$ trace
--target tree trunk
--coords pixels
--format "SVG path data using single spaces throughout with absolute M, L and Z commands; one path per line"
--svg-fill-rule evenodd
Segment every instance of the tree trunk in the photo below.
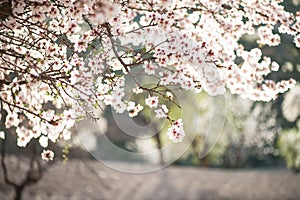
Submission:
M 164 157 L 162 149 L 162 144 L 159 136 L 160 132 L 158 130 L 156 135 L 155 133 L 155 136 L 154 136 L 157 143 L 157 149 L 159 150 L 160 162 L 161 165 L 164 165 Z
M 22 200 L 22 195 L 24 187 L 22 186 L 18 186 L 16 187 L 15 188 L 15 200 Z

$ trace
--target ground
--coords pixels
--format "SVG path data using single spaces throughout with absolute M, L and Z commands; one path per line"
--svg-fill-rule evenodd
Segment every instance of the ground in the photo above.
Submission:
M 239 170 L 211 169 L 204 168 L 184 167 L 171 166 L 155 172 L 143 174 L 130 174 L 114 170 L 104 166 L 100 162 L 94 161 L 85 161 L 69 161 L 65 164 L 61 163 L 56 164 L 49 169 L 37 185 L 29 186 L 24 192 L 23 200 L 45 200 L 94 200 L 98 199 L 111 200 L 150 200 L 154 199 L 159 200 L 182 200 L 186 199 L 195 200 L 255 200 L 295 200 L 300 199 L 300 175 L 296 175 L 292 172 L 286 169 L 261 169 Z M 3 174 L 1 173 L 0 192 L 0 200 L 7 200 L 13 199 L 13 189 L 3 183 Z

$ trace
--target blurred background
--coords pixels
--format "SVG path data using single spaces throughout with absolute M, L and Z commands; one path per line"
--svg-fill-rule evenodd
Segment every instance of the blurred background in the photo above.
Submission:
M 26 149 L 17 147 L 14 134 L 7 135 L 5 140 L 0 139 L 1 151 L 0 184 L 0 199 L 136 199 L 300 199 L 300 178 L 298 174 L 300 167 L 300 50 L 294 47 L 292 40 L 288 35 L 282 35 L 282 43 L 277 48 L 262 47 L 264 55 L 269 56 L 282 66 L 278 72 L 271 74 L 268 78 L 275 80 L 294 78 L 298 83 L 294 88 L 271 102 L 253 102 L 227 93 L 224 99 L 225 123 L 220 134 L 206 135 L 211 122 L 212 99 L 207 94 L 203 93 L 194 97 L 197 101 L 197 110 L 193 107 L 185 110 L 186 119 L 185 126 L 187 136 L 192 132 L 192 137 L 187 139 L 190 143 L 189 148 L 182 150 L 174 146 L 163 152 L 164 147 L 169 147 L 170 142 L 166 135 L 167 124 L 159 121 L 153 121 L 149 110 L 145 110 L 140 116 L 134 118 L 134 122 L 142 126 L 148 126 L 147 130 L 158 133 L 145 139 L 137 139 L 132 135 L 126 134 L 118 122 L 122 117 L 117 120 L 109 107 L 100 115 L 104 116 L 94 126 L 86 122 L 82 122 L 74 128 L 72 140 L 61 143 L 57 146 L 49 144 L 55 153 L 55 161 L 48 163 L 40 160 L 41 149 L 35 141 L 31 142 Z M 113 150 L 108 147 L 102 142 L 107 137 L 113 146 L 128 152 L 156 152 L 142 159 L 129 156 L 125 154 L 116 155 Z M 300 0 L 288 0 L 283 3 L 287 10 L 295 12 L 300 10 Z M 245 36 L 241 41 L 248 50 L 257 46 L 254 36 Z M 180 116 L 178 109 L 175 105 L 170 109 L 174 116 Z M 187 107 L 191 105 L 191 99 L 187 96 L 182 103 Z M 131 172 L 146 172 L 137 174 L 133 173 L 127 173 L 129 168 Z M 177 150 L 181 153 L 173 156 Z

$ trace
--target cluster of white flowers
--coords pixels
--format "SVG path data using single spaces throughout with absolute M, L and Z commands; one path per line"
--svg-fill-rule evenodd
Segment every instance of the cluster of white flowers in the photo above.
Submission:
M 175 143 L 182 142 L 183 139 L 185 135 L 185 132 L 184 132 L 182 119 L 179 119 L 173 122 L 172 123 L 171 127 L 169 128 L 168 129 L 167 134 L 170 139 Z
M 255 1 L 196 1 L 180 0 L 132 1 L 97 0 L 25 1 L 12 0 L 12 14 L 2 17 L 0 25 L 0 99 L 8 115 L 5 123 L 7 128 L 17 127 L 18 145 L 24 147 L 32 139 L 38 139 L 42 147 L 46 148 L 49 140 L 53 142 L 71 137 L 69 130 L 77 119 L 90 114 L 86 109 L 90 106 L 97 107 L 104 104 L 111 107 L 118 113 L 128 112 L 130 117 L 135 117 L 144 107 L 126 97 L 127 92 L 131 91 L 137 94 L 145 92 L 151 95 L 145 99 L 145 104 L 155 111 L 157 117 L 167 117 L 168 109 L 166 105 L 159 105 L 158 98 L 173 101 L 173 95 L 168 91 L 156 91 L 161 88 L 171 86 L 179 89 L 199 92 L 203 90 L 212 95 L 224 94 L 226 87 L 232 92 L 254 100 L 268 101 L 277 97 L 279 93 L 285 92 L 295 84 L 295 80 L 284 80 L 277 83 L 271 80 L 264 80 L 264 77 L 272 71 L 278 70 L 278 66 L 267 57 L 263 57 L 261 51 L 257 49 L 246 51 L 239 41 L 242 36 L 248 34 L 258 34 L 260 44 L 274 46 L 280 44 L 280 35 L 272 33 L 277 26 L 280 33 L 293 35 L 296 46 L 300 47 L 300 12 L 293 14 L 284 10 L 278 1 L 259 0 Z M 171 126 L 168 134 L 173 141 L 181 141 L 184 135 L 181 121 L 176 121 L 180 126 L 174 125 L 174 120 L 169 118 Z M 139 78 L 142 74 L 147 76 L 158 86 L 145 88 Z M 237 58 L 243 59 L 241 67 L 235 62 Z M 127 83 L 135 82 L 134 88 L 127 88 Z M 52 110 L 50 104 L 61 110 Z
M 149 97 L 145 99 L 145 101 L 146 105 L 147 105 L 151 108 L 156 108 L 158 105 L 159 101 L 158 96 L 147 96 Z
M 132 117 L 137 116 L 139 112 L 143 109 L 143 108 L 144 107 L 139 104 L 136 105 L 136 103 L 131 101 L 128 103 L 127 109 L 129 113 L 129 116 Z
M 168 115 L 167 115 L 169 111 L 166 105 L 164 105 L 164 104 L 160 106 L 162 107 L 154 111 L 156 113 L 156 117 L 159 118 L 167 118 Z

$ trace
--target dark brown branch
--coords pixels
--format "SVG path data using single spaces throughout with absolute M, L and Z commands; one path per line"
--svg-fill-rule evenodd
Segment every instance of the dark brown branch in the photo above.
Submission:
M 15 104 L 13 104 L 7 101 L 2 98 L 0 98 L 0 101 L 8 105 L 9 106 L 11 106 L 19 109 L 35 116 L 39 118 L 43 121 L 50 123 L 48 124 L 56 125 L 57 123 L 56 121 L 52 120 L 51 121 L 44 118 L 38 114 L 28 109 Z
M 119 61 L 123 66 L 124 67 L 126 72 L 129 73 L 129 69 L 126 63 L 122 60 L 117 51 L 116 47 L 114 43 L 115 42 L 113 38 L 113 35 L 112 35 L 109 23 L 106 23 L 102 25 L 106 28 L 108 37 L 109 37 L 110 41 L 111 42 L 113 51 Z

